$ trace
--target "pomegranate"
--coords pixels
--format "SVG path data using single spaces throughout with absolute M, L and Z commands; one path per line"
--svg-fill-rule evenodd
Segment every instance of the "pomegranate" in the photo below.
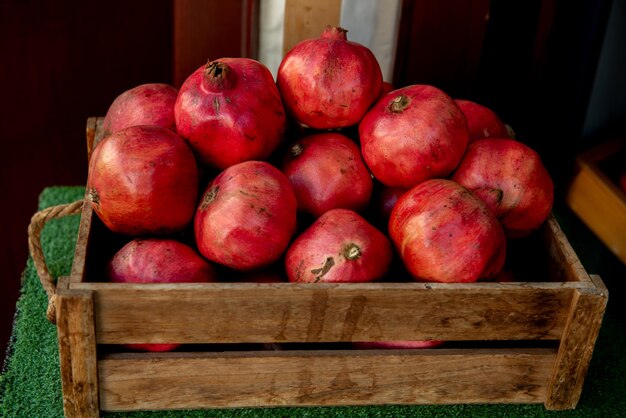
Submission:
M 444 179 L 431 179 L 418 184 L 400 197 L 392 211 L 389 222 L 389 234 L 405 266 L 414 279 L 422 281 L 447 282 L 473 282 L 481 278 L 489 278 L 494 276 L 503 268 L 506 251 L 506 239 L 501 225 L 483 202 L 464 187 L 452 181 Z
M 388 271 L 392 256 L 392 248 L 389 239 L 380 231 L 371 225 L 363 218 L 354 211 L 347 209 L 331 209 L 318 218 L 313 224 L 297 237 L 288 250 L 285 259 L 285 265 L 288 278 L 290 282 L 367 282 L 379 279 Z
M 117 96 L 111 104 L 105 116 L 102 127 L 104 137 L 127 127 L 139 125 L 156 125 L 176 132 L 174 113 L 174 105 L 179 91 L 168 84 L 156 83 L 148 83 L 129 89 Z
M 280 95 L 270 72 L 264 65 L 257 61 L 245 58 L 223 58 L 207 63 L 188 77 L 181 87 L 175 105 L 176 126 L 180 135 L 187 140 L 203 164 L 222 170 L 232 165 L 249 160 L 262 160 L 267 158 L 275 149 L 281 141 L 286 128 L 286 118 Z
M 505 124 L 500 119 L 494 111 L 487 107 L 472 101 L 460 99 L 454 100 L 464 114 L 467 120 L 469 132 L 469 141 L 470 143 L 477 139 L 486 138 L 510 138 L 510 134 Z
M 433 348 L 441 345 L 444 342 L 440 340 L 397 340 L 399 341 L 357 342 L 352 343 L 356 349 L 410 349 Z
M 383 82 L 381 91 L 381 95 L 383 95 L 395 90 L 395 88 L 392 83 L 384 81 Z
M 622 190 L 626 195 L 626 172 L 623 172 L 621 176 L 620 177 L 620 185 Z
M 277 74 L 277 84 L 289 113 L 299 122 L 312 128 L 319 129 L 341 128 L 357 124 L 370 107 L 380 95 L 383 81 L 380 67 L 373 53 L 365 46 L 347 40 L 346 30 L 339 27 L 327 26 L 320 38 L 302 41 L 286 54 L 279 67 Z
M 198 172 L 196 162 L 191 149 L 177 134 L 167 129 L 152 125 L 141 125 L 128 127 L 105 138 L 94 151 L 90 160 L 87 184 L 89 201 L 97 215 L 111 231 L 127 235 L 160 234 L 174 233 L 183 230 L 193 219 L 198 193 Z
M 278 260 L 285 250 L 295 230 L 297 205 L 296 197 L 292 187 L 285 175 L 269 163 L 260 161 L 247 161 L 232 166 L 223 171 L 209 184 L 204 193 L 195 215 L 195 235 L 198 248 L 201 254 L 210 260 L 236 270 L 243 271 L 263 268 Z
M 518 237 L 527 235 L 541 225 L 550 213 L 553 202 L 553 183 L 539 156 L 534 150 L 522 143 L 512 139 L 481 139 L 475 141 L 469 146 L 466 154 L 451 178 L 471 190 L 482 199 L 501 222 L 509 238 Z
M 373 184 L 371 176 L 361 157 L 360 149 L 357 144 L 344 135 L 337 133 L 319 133 L 302 138 L 289 148 L 283 160 L 282 169 L 292 185 L 296 194 L 299 209 L 316 217 L 333 208 L 343 208 L 361 211 L 368 205 L 371 196 Z
M 359 134 L 361 142 L 363 158 L 373 174 L 379 181 L 390 187 L 409 188 L 427 179 L 448 176 L 456 167 L 466 149 L 468 141 L 467 123 L 463 114 L 452 99 L 444 92 L 432 86 L 424 85 L 412 85 L 391 92 L 381 98 L 365 116 L 359 126 Z
M 171 239 L 148 238 L 146 239 L 135 239 L 129 242 L 118 251 L 109 262 L 107 266 L 107 276 L 112 282 L 125 283 L 174 283 L 197 282 L 211 282 L 215 280 L 215 273 L 213 267 L 206 261 L 192 248 L 185 244 Z M 126 344 L 128 348 L 147 351 L 171 351 L 181 345 L 177 343 L 162 343 L 156 344 L 144 343 Z
M 387 223 L 392 210 L 400 196 L 408 190 L 402 188 L 390 187 L 379 184 L 374 189 L 371 205 L 372 213 L 376 218 L 384 220 L 385 224 Z

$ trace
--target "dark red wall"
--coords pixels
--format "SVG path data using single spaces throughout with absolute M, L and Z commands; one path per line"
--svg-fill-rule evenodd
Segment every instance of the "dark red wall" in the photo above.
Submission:
M 86 180 L 85 124 L 88 117 L 104 115 L 113 99 L 124 90 L 148 82 L 174 83 L 174 72 L 183 78 L 185 71 L 221 54 L 235 56 L 241 53 L 241 7 L 246 2 L 188 1 L 109 0 L 104 2 L 70 0 L 0 0 L 0 232 L 0 356 L 4 357 L 4 347 L 9 336 L 20 284 L 20 277 L 27 259 L 27 225 L 37 206 L 38 195 L 44 187 L 56 185 L 83 185 Z M 222 25 L 222 32 L 206 30 L 206 25 Z M 209 16 L 199 21 L 197 15 Z M 175 49 L 174 39 L 179 39 Z

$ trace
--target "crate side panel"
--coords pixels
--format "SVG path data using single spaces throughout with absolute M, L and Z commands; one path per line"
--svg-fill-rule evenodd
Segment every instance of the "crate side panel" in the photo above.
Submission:
M 447 340 L 558 340 L 561 336 L 574 288 L 556 284 L 539 285 L 486 283 L 469 285 L 399 284 L 340 285 L 252 284 L 116 285 L 99 283 L 82 285 L 94 290 L 96 303 L 96 324 L 98 343 L 105 344 L 177 342 L 183 343 L 308 342 L 442 339 Z
M 440 350 L 411 351 L 383 350 L 331 352 L 317 351 L 295 352 L 279 352 L 266 355 L 234 352 L 230 355 L 208 354 L 193 357 L 155 356 L 103 359 L 99 363 L 101 409 L 111 411 L 231 407 L 329 405 L 490 403 L 540 403 L 545 401 L 547 385 L 556 354 L 554 349 L 480 350 Z
M 570 207 L 587 225 L 622 261 L 626 264 L 626 204 L 621 192 L 605 178 L 599 174 L 597 169 L 585 163 L 579 163 L 579 170 L 568 191 L 567 202 Z

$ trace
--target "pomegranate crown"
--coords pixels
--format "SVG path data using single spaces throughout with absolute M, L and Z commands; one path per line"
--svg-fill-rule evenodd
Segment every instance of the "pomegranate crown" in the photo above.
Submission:
M 205 84 L 210 91 L 222 91 L 234 87 L 237 78 L 235 73 L 227 63 L 219 60 L 211 61 L 209 59 L 204 68 L 204 78 Z
M 321 37 L 323 38 L 339 40 L 347 40 L 347 34 L 348 30 L 338 26 L 327 25 L 322 33 Z

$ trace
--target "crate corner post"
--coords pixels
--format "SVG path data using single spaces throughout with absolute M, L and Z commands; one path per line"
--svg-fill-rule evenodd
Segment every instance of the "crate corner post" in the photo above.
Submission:
M 94 301 L 92 292 L 85 290 L 69 290 L 69 278 L 63 277 L 57 289 L 57 299 L 56 303 L 57 319 L 57 327 L 63 399 L 63 409 L 66 417 L 99 417 L 99 411 L 96 342 L 94 319 Z
M 578 289 L 573 296 L 569 314 L 560 343 L 551 381 L 549 385 L 545 403 L 546 410 L 559 410 L 574 409 L 578 403 L 600 329 L 608 300 L 608 291 L 598 275 L 590 275 L 595 287 L 584 289 Z

